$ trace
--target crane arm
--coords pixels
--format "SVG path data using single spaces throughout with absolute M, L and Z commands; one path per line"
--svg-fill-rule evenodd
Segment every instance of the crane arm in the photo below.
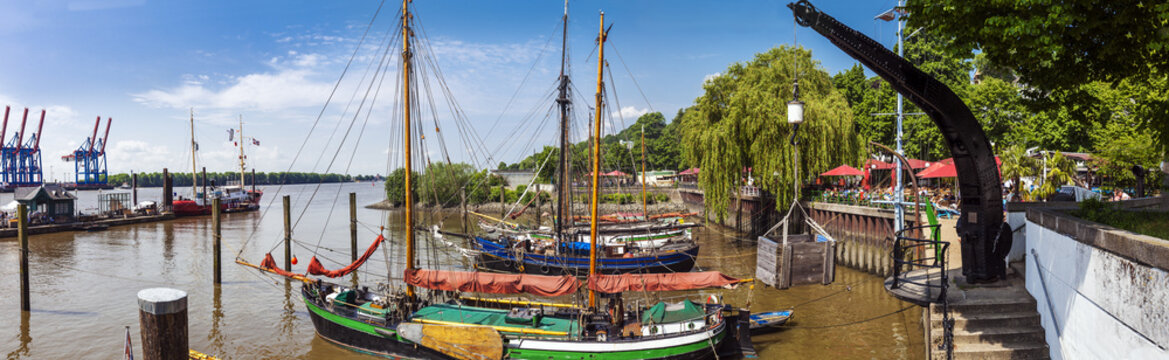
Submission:
M 88 154 L 92 154 L 94 146 L 96 142 L 96 136 L 98 129 L 100 125 L 100 116 L 97 116 L 92 136 L 89 138 L 90 142 L 89 147 L 87 151 Z
M 930 117 L 943 135 L 953 157 L 960 189 L 961 213 L 957 227 L 958 233 L 962 240 L 963 273 L 970 282 L 989 282 L 1005 276 L 1005 257 L 1012 244 L 1010 229 L 1003 235 L 1002 186 L 993 150 L 981 126 L 964 102 L 947 86 L 870 38 L 818 10 L 806 0 L 801 0 L 787 6 L 792 9 L 797 24 L 810 28 L 826 38 L 834 45 L 867 67 L 890 84 L 893 89 L 903 95 Z
M 99 153 L 104 155 L 106 147 L 111 124 L 112 124 L 112 118 L 107 118 L 107 127 L 105 131 L 105 133 L 102 140 L 102 147 Z
M 3 124 L 0 128 L 0 146 L 2 146 L 5 139 L 6 133 L 7 124 L 9 116 L 10 108 L 9 106 L 6 106 L 4 117 Z
M 27 121 L 28 109 L 29 108 L 25 108 L 22 121 L 21 127 L 21 131 L 16 135 L 18 135 L 17 144 L 16 142 L 17 150 L 18 154 L 23 147 L 23 136 L 25 132 L 25 126 Z
M 46 113 L 46 110 L 42 109 L 39 125 L 38 123 L 38 129 L 35 135 L 36 138 L 33 149 L 35 151 L 39 150 L 39 142 L 42 136 L 41 133 L 43 129 L 43 125 Z

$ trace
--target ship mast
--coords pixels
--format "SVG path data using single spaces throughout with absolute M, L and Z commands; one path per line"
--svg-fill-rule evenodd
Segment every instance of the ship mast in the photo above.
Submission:
M 405 213 L 404 217 L 406 260 L 405 268 L 407 272 L 414 268 L 414 254 L 415 250 L 412 211 L 413 200 L 411 190 L 412 175 L 411 152 L 411 124 L 410 120 L 411 110 L 410 88 L 411 54 L 409 38 L 410 34 L 409 23 L 411 16 L 408 9 L 409 0 L 403 0 L 402 11 L 402 26 L 403 50 L 402 54 L 403 68 L 402 73 L 403 81 L 404 111 L 404 159 L 405 174 L 404 178 L 405 194 L 404 199 Z M 414 286 L 407 284 L 406 293 L 408 297 L 414 297 Z
M 643 216 L 647 222 L 649 218 L 647 209 L 646 174 L 646 162 L 645 158 L 646 154 L 646 148 L 644 128 L 644 123 L 641 127 L 642 167 L 641 177 L 642 183 L 642 192 L 643 212 Z
M 593 146 L 592 183 L 590 207 L 590 259 L 589 274 L 590 278 L 596 274 L 598 231 L 597 225 L 598 215 L 598 194 L 600 163 L 600 146 L 602 114 L 602 110 L 604 55 L 604 44 L 607 32 L 604 27 L 604 15 L 603 10 L 600 14 L 600 28 L 598 40 L 598 59 L 596 105 L 596 114 L 594 118 Z M 596 295 L 594 290 L 589 289 L 589 308 L 596 308 Z
M 194 131 L 193 108 L 190 109 L 190 122 L 191 144 L 192 166 L 192 201 L 195 201 L 198 205 L 197 180 L 197 172 L 196 157 L 197 145 L 194 138 Z
M 239 117 L 239 149 L 240 153 L 239 157 L 240 171 L 240 189 L 244 191 L 245 181 L 245 174 L 244 137 L 242 122 L 242 113 Z
M 569 83 L 569 78 L 566 73 L 567 55 L 566 51 L 568 11 L 568 1 L 565 0 L 563 20 L 562 59 L 560 74 L 559 96 L 557 100 L 560 108 L 560 143 L 558 185 L 557 205 L 555 227 L 556 236 L 563 236 L 567 224 L 572 225 L 571 206 L 571 196 L 572 192 L 569 159 L 569 131 L 568 117 L 571 101 L 568 95 Z

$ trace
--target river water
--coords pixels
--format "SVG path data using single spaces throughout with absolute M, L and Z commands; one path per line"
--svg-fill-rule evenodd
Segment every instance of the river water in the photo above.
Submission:
M 295 271 L 302 272 L 316 249 L 326 268 L 334 269 L 349 261 L 348 192 L 358 194 L 359 252 L 364 251 L 384 224 L 391 240 L 357 274 L 363 284 L 386 282 L 387 268 L 400 269 L 400 212 L 365 209 L 361 206 L 384 198 L 381 182 L 260 187 L 266 192 L 261 212 L 223 215 L 223 285 L 212 285 L 212 226 L 208 216 L 111 228 L 100 232 L 67 232 L 30 237 L 31 313 L 19 311 L 19 244 L 15 238 L 0 239 L 0 281 L 7 283 L 0 299 L 0 351 L 9 359 L 120 359 L 129 325 L 136 352 L 140 352 L 136 292 L 149 287 L 172 287 L 188 292 L 189 342 L 191 348 L 226 359 L 373 359 L 367 356 L 343 350 L 315 336 L 313 327 L 300 299 L 298 285 L 233 263 L 238 252 L 243 259 L 257 264 L 268 251 L 281 263 L 283 228 L 280 197 L 289 194 L 293 205 Z M 780 291 L 762 286 L 702 292 L 722 294 L 727 302 L 741 306 L 749 300 L 754 311 L 795 308 L 795 315 L 786 329 L 753 338 L 762 359 L 917 359 L 925 355 L 919 309 L 886 295 L 880 278 L 838 266 L 836 284 L 807 286 Z M 697 228 L 695 235 L 703 246 L 697 266 L 739 277 L 754 277 L 754 246 L 741 244 L 718 228 Z M 446 268 L 463 268 L 465 259 L 449 245 L 421 248 L 418 254 L 439 260 L 422 264 Z M 417 214 L 417 223 L 440 223 L 448 230 L 461 231 L 457 214 Z M 98 192 L 79 192 L 79 210 L 96 208 Z M 161 200 L 161 188 L 139 189 L 140 200 Z M 12 194 L 2 194 L 0 204 L 10 202 Z

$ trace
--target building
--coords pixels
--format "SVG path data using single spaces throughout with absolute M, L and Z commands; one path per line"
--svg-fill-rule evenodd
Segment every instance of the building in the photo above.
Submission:
M 519 185 L 529 185 L 536 178 L 536 172 L 529 170 L 491 170 L 491 173 L 495 175 L 500 176 L 504 179 L 507 187 L 513 189 Z
M 40 212 L 45 216 L 52 219 L 53 222 L 64 222 L 71 221 L 75 215 L 75 209 L 76 197 L 71 194 L 59 185 L 44 185 L 35 188 L 29 187 L 24 187 L 15 189 L 15 200 L 19 203 L 27 206 L 30 213 Z
M 672 170 L 657 170 L 653 171 L 645 171 L 645 181 L 648 186 L 673 186 L 677 172 Z M 635 179 L 637 183 L 641 183 L 642 179 L 641 174 L 638 174 Z

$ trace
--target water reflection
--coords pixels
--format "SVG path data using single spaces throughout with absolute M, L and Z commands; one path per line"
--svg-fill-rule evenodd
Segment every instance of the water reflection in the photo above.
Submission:
M 163 257 L 166 263 L 172 263 L 174 256 L 174 249 L 175 235 L 174 222 L 169 221 L 162 224 Z
M 27 358 L 29 354 L 29 344 L 31 343 L 32 339 L 30 332 L 30 312 L 26 311 L 21 311 L 21 317 L 19 341 L 19 347 L 15 350 L 7 354 L 7 359 L 12 360 L 24 358 Z
M 213 292 L 211 317 L 212 319 L 210 331 L 208 335 L 208 339 L 211 343 L 211 347 L 212 353 L 220 354 L 224 354 L 224 342 L 225 336 L 220 330 L 224 312 L 223 311 L 221 298 L 222 292 L 222 285 L 217 284 L 213 286 Z
M 284 279 L 283 284 L 284 295 L 283 304 L 283 310 L 280 317 L 279 326 L 281 334 L 289 338 L 294 337 L 295 324 L 297 320 L 296 311 L 296 302 L 293 301 L 293 287 L 292 279 Z

